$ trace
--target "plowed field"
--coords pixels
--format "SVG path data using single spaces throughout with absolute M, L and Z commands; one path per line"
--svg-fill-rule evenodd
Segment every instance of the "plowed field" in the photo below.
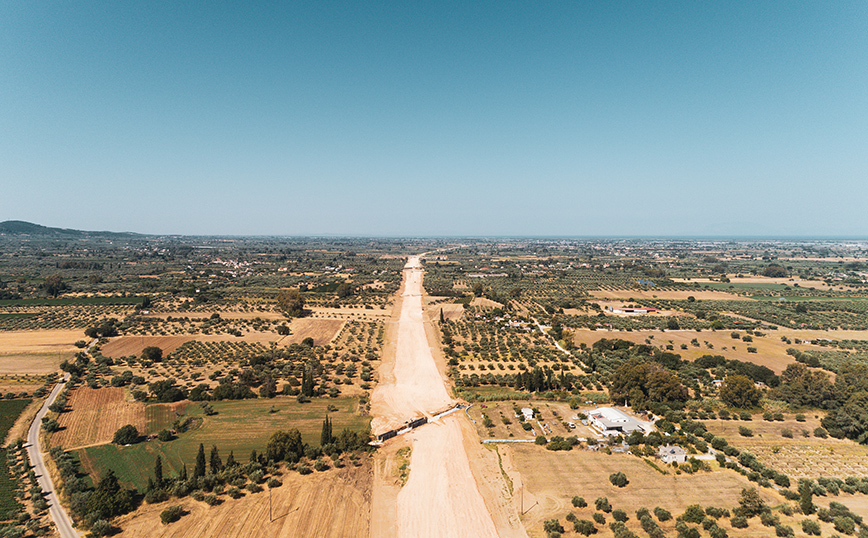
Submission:
M 183 336 L 125 336 L 113 340 L 104 346 L 101 351 L 103 355 L 114 358 L 129 356 L 139 356 L 144 348 L 151 346 L 159 347 L 163 351 L 163 355 L 166 356 L 186 342 L 194 339 L 193 337 Z
M 73 391 L 68 406 L 70 410 L 61 414 L 58 420 L 62 429 L 51 437 L 51 444 L 67 449 L 111 442 L 116 431 L 121 427 L 128 424 L 134 425 L 140 432 L 144 432 L 146 427 L 145 406 L 142 402 L 129 402 L 125 400 L 123 388 L 108 387 L 94 390 L 83 386 Z
M 286 345 L 292 343 L 300 343 L 305 338 L 310 337 L 314 339 L 314 344 L 318 346 L 328 344 L 334 338 L 345 322 L 344 320 L 326 319 L 299 318 L 292 321 L 290 328 L 292 334 L 281 340 L 281 345 Z

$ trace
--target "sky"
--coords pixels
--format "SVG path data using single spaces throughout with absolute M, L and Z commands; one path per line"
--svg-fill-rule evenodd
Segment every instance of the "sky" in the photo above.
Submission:
M 518 236 L 868 236 L 868 2 L 857 1 L 633 2 L 377 2 L 22 2 L 0 0 L 0 220 L 22 220 L 64 228 L 192 235 Z

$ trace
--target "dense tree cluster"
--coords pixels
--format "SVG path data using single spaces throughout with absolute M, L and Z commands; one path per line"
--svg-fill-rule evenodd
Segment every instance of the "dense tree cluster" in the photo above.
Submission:
M 736 374 L 727 376 L 720 388 L 720 397 L 723 402 L 729 406 L 740 408 L 752 408 L 758 405 L 762 395 L 760 391 L 752 380 L 745 376 Z
M 635 409 L 644 409 L 648 402 L 664 403 L 669 402 L 685 402 L 689 397 L 687 389 L 682 385 L 678 377 L 658 363 L 645 361 L 640 358 L 632 358 L 617 369 L 613 377 L 609 390 L 611 399 L 617 402 L 626 402 Z

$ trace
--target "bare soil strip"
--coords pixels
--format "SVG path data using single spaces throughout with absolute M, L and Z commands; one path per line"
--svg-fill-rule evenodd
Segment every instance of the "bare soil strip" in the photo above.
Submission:
M 439 423 L 433 423 L 413 431 L 408 436 L 412 448 L 409 479 L 397 496 L 396 533 L 397 537 L 497 537 L 498 533 L 474 478 L 464 441 L 459 414 L 453 414 Z M 373 425 L 375 431 L 383 431 L 422 415 L 430 416 L 452 404 L 428 343 L 423 320 L 423 297 L 421 264 L 418 257 L 409 259 L 404 271 L 404 283 L 398 323 L 394 367 L 384 369 L 381 381 L 372 397 L 372 408 L 376 416 Z M 373 518 L 390 517 L 394 514 L 378 500 L 378 493 L 375 488 L 373 505 L 383 507 L 384 514 L 373 514 Z M 391 529 L 391 524 L 376 527 Z

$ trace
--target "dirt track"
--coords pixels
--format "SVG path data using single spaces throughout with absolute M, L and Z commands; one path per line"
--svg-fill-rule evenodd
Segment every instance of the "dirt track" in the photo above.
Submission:
M 372 514 L 372 518 L 396 517 L 396 525 L 385 525 L 399 537 L 498 537 L 497 530 L 472 473 L 460 421 L 465 420 L 462 414 L 452 414 L 439 423 L 431 423 L 406 435 L 412 450 L 409 479 L 397 495 L 397 511 L 392 513 L 386 503 L 379 503 L 375 487 L 374 507 L 382 506 L 385 513 Z M 438 370 L 426 337 L 422 314 L 422 272 L 419 258 L 410 258 L 404 270 L 404 285 L 398 323 L 394 367 L 383 369 L 380 384 L 372 396 L 373 431 L 383 431 L 424 414 L 429 416 L 452 404 L 443 379 Z

